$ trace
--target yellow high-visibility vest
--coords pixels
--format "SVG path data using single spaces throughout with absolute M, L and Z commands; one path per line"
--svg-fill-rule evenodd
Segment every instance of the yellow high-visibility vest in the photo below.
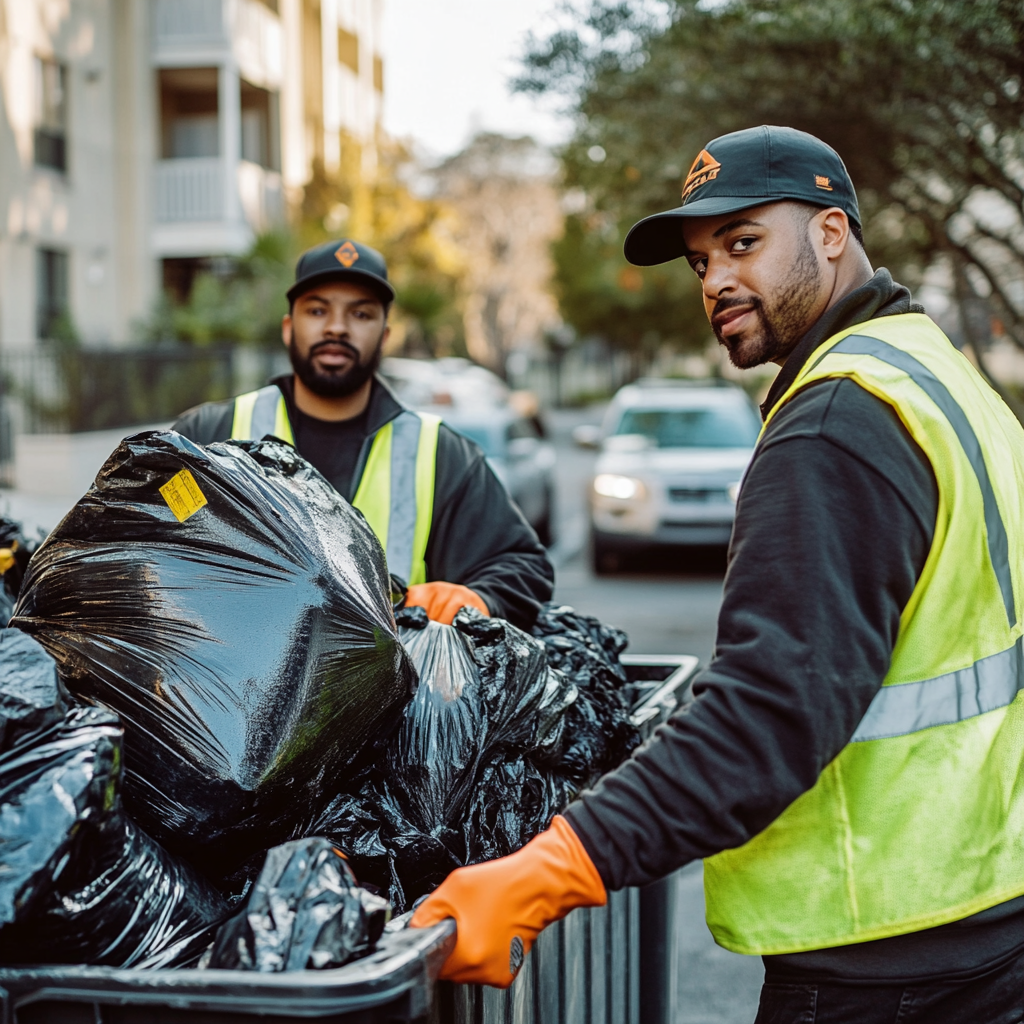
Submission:
M 818 348 L 769 416 L 765 426 L 794 395 L 818 380 L 847 377 L 890 405 L 930 461 L 938 484 L 939 501 L 933 541 L 923 572 L 904 611 L 888 674 L 850 742 L 824 770 L 816 784 L 748 843 L 705 860 L 706 918 L 718 943 L 746 954 L 777 954 L 845 945 L 923 930 L 967 917 L 1024 893 L 1024 656 L 1021 615 L 1024 593 L 1024 429 L 975 368 L 924 314 L 907 314 L 874 319 L 834 335 Z
M 363 514 L 383 546 L 390 571 L 411 585 L 426 582 L 426 554 L 433 511 L 437 443 L 441 419 L 433 415 L 404 410 L 375 434 L 352 504 Z M 235 440 L 253 440 L 272 435 L 294 445 L 294 437 L 284 397 L 278 386 L 270 385 L 235 398 L 231 438 Z

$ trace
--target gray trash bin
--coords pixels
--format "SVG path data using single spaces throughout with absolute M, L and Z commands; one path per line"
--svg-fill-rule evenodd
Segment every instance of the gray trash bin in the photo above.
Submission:
M 455 940 L 451 920 L 429 929 L 387 932 L 372 955 L 339 969 L 262 974 L 224 970 L 134 970 L 65 966 L 0 969 L 0 1024 L 243 1024 L 246 1020 L 271 1022 L 316 1021 L 343 1024 L 635 1024 L 666 1024 L 674 1019 L 675 932 L 674 877 L 650 887 L 611 893 L 605 908 L 579 909 L 541 934 L 514 985 L 506 991 L 474 986 L 437 985 L 436 977 Z M 689 656 L 623 657 L 634 692 L 634 721 L 646 737 L 682 702 L 699 659 Z
M 679 949 L 676 937 L 677 874 L 647 887 L 610 893 L 606 907 L 578 909 L 540 934 L 515 983 L 507 990 L 440 983 L 431 1024 L 667 1024 L 676 1020 L 676 973 Z M 696 656 L 632 656 L 621 658 L 637 694 L 633 720 L 646 738 L 688 699 L 688 686 L 699 664 Z

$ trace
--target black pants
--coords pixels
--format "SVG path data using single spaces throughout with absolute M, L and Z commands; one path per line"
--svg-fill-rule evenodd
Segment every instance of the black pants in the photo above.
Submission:
M 841 985 L 834 982 L 809 978 L 786 980 L 768 973 L 762 992 L 755 1024 L 1020 1024 L 1024 1018 L 1024 954 L 998 969 L 970 981 L 868 986 Z

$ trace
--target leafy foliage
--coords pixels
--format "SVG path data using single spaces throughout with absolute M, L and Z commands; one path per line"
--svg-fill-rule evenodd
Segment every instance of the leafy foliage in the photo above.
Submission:
M 1024 7 L 1016 0 L 778 0 L 673 0 L 657 5 L 594 1 L 571 26 L 533 44 L 517 87 L 525 91 L 562 93 L 579 116 L 579 129 L 563 155 L 567 183 L 584 191 L 596 208 L 621 229 L 639 217 L 671 205 L 691 161 L 708 140 L 724 133 L 764 123 L 786 124 L 815 134 L 840 152 L 858 188 L 869 254 L 912 285 L 935 259 L 946 259 L 961 285 L 988 300 L 1019 344 L 1024 345 Z

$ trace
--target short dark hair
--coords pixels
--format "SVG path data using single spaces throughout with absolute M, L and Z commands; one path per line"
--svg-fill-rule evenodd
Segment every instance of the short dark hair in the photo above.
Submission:
M 797 200 L 788 200 L 806 211 L 808 221 L 819 212 L 827 207 Z M 853 220 L 849 218 L 850 232 L 860 246 L 862 250 L 866 251 L 862 227 Z

